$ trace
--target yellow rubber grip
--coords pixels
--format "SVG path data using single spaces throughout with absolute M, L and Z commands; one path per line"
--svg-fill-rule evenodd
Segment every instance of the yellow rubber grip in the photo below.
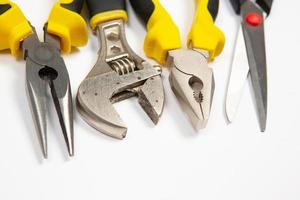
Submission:
M 69 4 L 73 2 L 73 0 L 59 0 L 53 7 L 48 19 L 48 24 L 47 29 L 48 33 L 58 36 L 61 40 L 61 48 L 62 52 L 69 53 L 73 47 L 78 47 L 86 45 L 88 40 L 88 33 L 87 26 L 85 21 L 80 14 L 67 9 L 62 6 L 62 4 Z
M 154 59 L 159 63 L 163 65 L 165 64 L 169 50 L 180 49 L 182 44 L 181 42 L 179 29 L 178 28 L 171 17 L 168 13 L 160 3 L 159 0 L 152 0 L 154 6 L 154 10 L 151 16 L 148 21 L 147 26 L 148 32 L 145 39 L 144 46 L 144 50 L 147 56 Z
M 198 2 L 196 14 L 193 24 L 192 28 L 188 36 L 188 47 L 193 48 L 204 50 L 207 50 L 209 53 L 209 61 L 211 61 L 221 53 L 224 47 L 225 43 L 225 37 L 223 33 L 214 23 L 214 21 L 208 9 L 208 0 L 198 0 Z
M 14 56 L 18 56 L 20 55 L 20 51 L 21 43 L 28 35 L 32 34 L 32 29 L 29 23 L 19 7 L 14 3 L 13 3 L 8 0 L 0 0 L 0 6 L 9 5 L 10 8 L 0 15 L 0 50 L 3 50 L 10 49 L 12 55 Z
M 125 21 L 126 22 L 128 21 L 128 17 L 126 12 L 123 10 L 111 10 L 113 11 L 108 11 L 100 13 L 95 15 L 91 18 L 90 23 L 92 29 L 94 32 L 96 28 L 98 24 L 99 24 L 110 21 L 115 20 L 121 19 Z

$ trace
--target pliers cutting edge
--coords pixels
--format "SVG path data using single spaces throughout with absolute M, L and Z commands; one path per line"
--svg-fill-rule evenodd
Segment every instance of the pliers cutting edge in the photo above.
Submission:
M 236 13 L 242 16 L 242 24 L 238 34 L 235 50 L 235 54 L 233 58 L 231 73 L 228 86 L 226 105 L 226 113 L 229 121 L 232 122 L 237 112 L 237 110 L 248 75 L 250 74 L 252 85 L 253 86 L 259 121 L 261 131 L 264 132 L 266 128 L 267 114 L 267 70 L 265 46 L 264 25 L 264 18 L 270 14 L 272 4 L 273 0 L 256 0 L 256 2 L 248 0 L 230 0 L 231 3 Z
M 70 156 L 73 156 L 74 152 L 73 127 L 73 110 L 71 90 L 68 72 L 63 59 L 60 54 L 61 50 L 67 52 L 71 51 L 71 46 L 81 46 L 85 44 L 87 40 L 87 29 L 84 21 L 78 13 L 81 11 L 83 1 L 79 0 L 73 1 L 66 1 L 62 0 L 56 3 L 53 8 L 48 20 L 44 28 L 44 42 L 40 42 L 33 26 L 31 26 L 20 9 L 17 5 L 7 0 L 0 0 L 0 37 L 7 39 L 0 42 L 0 50 L 6 49 L 10 49 L 12 54 L 17 56 L 20 50 L 22 50 L 24 59 L 26 62 L 26 82 L 28 94 L 34 120 L 38 134 L 44 157 L 47 158 L 48 153 L 47 148 L 47 121 L 46 117 L 47 111 L 47 107 L 46 103 L 47 97 L 47 84 L 50 88 L 51 94 L 55 106 L 62 131 L 68 150 Z
M 158 62 L 170 68 L 171 71 L 169 80 L 173 91 L 178 99 L 183 111 L 187 113 L 195 129 L 205 128 L 209 119 L 214 91 L 214 78 L 212 69 L 207 65 L 211 61 L 222 52 L 225 42 L 225 38 L 222 32 L 214 25 L 214 21 L 217 15 L 219 2 L 218 0 L 198 0 L 195 19 L 187 40 L 187 49 L 182 48 L 181 43 L 180 34 L 178 28 L 173 21 L 171 17 L 163 7 L 158 0 L 130 0 L 132 6 L 147 26 L 148 32 L 144 44 L 144 49 L 147 56 L 154 59 Z

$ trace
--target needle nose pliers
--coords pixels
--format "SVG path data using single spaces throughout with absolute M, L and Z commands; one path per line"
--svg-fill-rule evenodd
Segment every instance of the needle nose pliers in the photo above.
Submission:
M 222 32 L 214 25 L 214 21 L 217 15 L 219 2 L 218 0 L 198 0 L 195 19 L 187 40 L 187 49 L 182 48 L 181 43 L 180 34 L 178 28 L 173 21 L 171 17 L 163 7 L 158 0 L 130 0 L 133 7 L 136 12 L 147 26 L 148 32 L 145 39 L 144 45 L 144 49 L 147 56 L 154 59 L 158 62 L 170 68 L 171 72 L 169 78 L 172 89 L 184 111 L 187 113 L 195 129 L 205 128 L 210 115 L 212 100 L 214 92 L 214 78 L 212 69 L 208 66 L 208 62 L 212 61 L 216 57 L 222 52 L 225 42 L 225 38 Z
M 27 20 L 18 6 L 8 0 L 0 0 L 0 38 L 5 38 L 5 40 L 0 39 L 0 50 L 10 49 L 12 55 L 18 56 L 19 52 L 23 51 L 23 57 L 26 62 L 26 80 L 27 90 L 34 120 L 38 134 L 44 157 L 47 158 L 47 121 L 46 117 L 47 109 L 46 103 L 47 97 L 47 85 L 50 87 L 51 93 L 63 134 L 68 150 L 70 156 L 74 155 L 73 127 L 73 111 L 71 90 L 68 72 L 59 51 L 70 52 L 72 46 L 83 46 L 87 41 L 87 29 L 86 24 L 79 14 L 82 8 L 83 0 L 77 0 L 73 1 L 67 0 L 61 0 L 55 4 L 50 14 L 48 21 L 44 27 L 44 42 L 40 42 L 33 26 Z

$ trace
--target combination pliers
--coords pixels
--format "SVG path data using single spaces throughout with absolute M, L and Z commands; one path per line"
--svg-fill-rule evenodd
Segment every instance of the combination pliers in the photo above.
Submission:
M 214 78 L 212 69 L 208 66 L 208 62 L 212 61 L 216 57 L 222 52 L 225 42 L 225 38 L 222 32 L 213 24 L 218 12 L 219 0 L 197 0 L 197 6 L 196 13 L 193 25 L 187 39 L 187 49 L 182 48 L 179 30 L 173 21 L 171 17 L 163 7 L 158 0 L 129 0 L 137 14 L 141 17 L 142 21 L 146 24 L 148 32 L 145 39 L 144 45 L 144 49 L 147 56 L 156 60 L 157 62 L 170 68 L 170 76 L 169 78 L 172 89 L 178 99 L 183 111 L 187 113 L 195 129 L 205 128 L 209 119 L 214 91 Z
M 54 6 L 50 14 L 48 21 L 44 27 L 44 42 L 40 42 L 33 26 L 28 21 L 18 6 L 8 0 L 0 0 L 0 50 L 10 49 L 12 55 L 17 56 L 23 51 L 23 57 L 26 62 L 26 82 L 28 95 L 34 120 L 42 149 L 44 157 L 47 158 L 47 121 L 46 117 L 47 111 L 47 107 L 46 103 L 47 97 L 47 84 L 50 88 L 51 94 L 55 106 L 62 131 L 68 150 L 70 156 L 74 155 L 73 124 L 73 109 L 70 82 L 68 72 L 63 59 L 60 54 L 60 51 L 66 52 L 70 52 L 72 46 L 78 47 L 87 43 L 87 29 L 86 24 L 82 17 L 78 14 L 81 10 L 83 4 L 83 0 L 60 0 Z

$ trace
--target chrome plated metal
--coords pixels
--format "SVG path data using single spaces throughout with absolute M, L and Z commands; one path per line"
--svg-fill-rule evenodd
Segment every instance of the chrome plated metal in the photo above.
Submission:
M 47 146 L 47 105 L 46 107 L 47 99 L 47 87 L 50 88 L 52 99 L 56 110 L 63 134 L 68 150 L 70 156 L 74 156 L 73 115 L 72 98 L 69 78 L 67 69 L 65 65 L 64 61 L 60 55 L 60 50 L 57 45 L 50 42 L 40 42 L 35 32 L 23 40 L 22 46 L 24 57 L 26 61 L 26 82 L 28 94 L 34 120 L 44 156 L 46 159 L 48 155 Z
M 267 98 L 268 94 L 267 89 L 267 70 L 265 46 L 264 25 L 264 19 L 270 11 L 271 5 L 271 0 L 267 7 L 261 8 L 253 1 L 245 1 L 241 4 L 242 28 L 243 34 L 239 33 L 239 37 L 236 46 L 236 51 L 233 63 L 231 75 L 228 90 L 226 104 L 226 111 L 229 121 L 232 121 L 235 115 L 246 79 L 245 78 L 247 75 L 249 70 L 255 98 L 260 127 L 261 131 L 264 132 L 266 128 L 267 114 Z M 242 44 L 242 37 L 244 40 L 245 48 Z M 245 56 L 246 54 L 248 63 L 245 63 Z
M 114 138 L 123 139 L 126 135 L 127 129 L 121 118 L 114 108 L 113 103 L 124 100 L 133 96 L 137 96 L 140 104 L 144 110 L 156 125 L 162 113 L 164 104 L 164 93 L 161 75 L 161 68 L 158 66 L 153 66 L 138 56 L 133 52 L 128 44 L 125 36 L 124 23 L 121 19 L 97 25 L 97 33 L 100 44 L 100 48 L 98 60 L 92 70 L 81 84 L 78 91 L 77 98 L 77 109 L 87 123 L 96 129 Z
M 244 19 L 242 25 L 247 52 L 249 65 L 251 80 L 254 91 L 255 98 L 259 120 L 260 128 L 263 133 L 266 129 L 267 113 L 267 72 L 266 55 L 265 48 L 264 25 L 263 21 L 259 26 L 249 26 Z M 259 15 L 263 20 L 264 18 L 263 11 L 254 3 L 250 1 L 246 1 L 241 8 L 241 14 L 243 17 L 245 19 L 249 13 L 255 13 Z
M 249 68 L 246 49 L 242 28 L 242 26 L 239 30 L 237 39 L 236 44 L 235 51 L 232 64 L 231 72 L 229 80 L 227 95 L 226 100 L 226 112 L 229 123 L 233 121 L 236 115 L 241 98 L 243 93 L 249 72 Z
M 211 108 L 215 85 L 213 71 L 208 65 L 208 52 L 206 51 L 194 49 L 177 49 L 169 52 L 167 64 L 171 71 L 169 80 L 170 80 L 171 87 L 179 102 L 181 106 L 183 111 L 187 114 L 193 126 L 196 130 L 201 129 L 206 127 L 210 114 Z

